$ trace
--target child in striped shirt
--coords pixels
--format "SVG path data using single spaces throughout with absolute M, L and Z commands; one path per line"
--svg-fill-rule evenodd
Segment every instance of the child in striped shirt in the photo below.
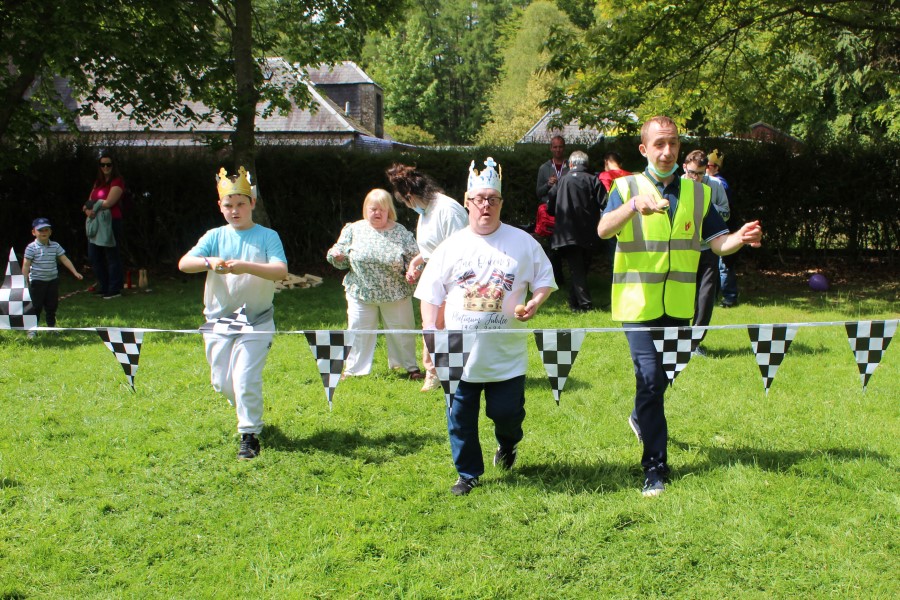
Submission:
M 55 327 L 58 302 L 58 286 L 59 288 L 57 261 L 61 263 L 80 281 L 83 277 L 65 254 L 65 250 L 56 242 L 50 240 L 51 224 L 47 218 L 36 218 L 32 224 L 32 230 L 35 240 L 26 247 L 22 267 L 22 272 L 28 285 L 32 303 L 32 314 L 39 318 L 42 310 L 46 308 L 46 322 L 48 327 Z M 33 337 L 34 331 L 30 331 L 28 337 Z

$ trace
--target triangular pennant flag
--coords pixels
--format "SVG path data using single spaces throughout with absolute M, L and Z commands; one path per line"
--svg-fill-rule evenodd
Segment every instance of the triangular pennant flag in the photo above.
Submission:
M 864 392 L 870 377 L 879 364 L 897 328 L 898 323 L 897 319 L 887 321 L 871 321 L 849 322 L 845 324 L 851 349 L 854 353 L 861 379 Z
M 308 331 L 304 332 L 312 352 L 317 362 L 318 369 L 324 385 L 329 408 L 331 408 L 334 391 L 339 383 L 344 364 L 349 354 L 352 342 L 352 333 L 345 331 Z
M 97 328 L 97 333 L 122 366 L 132 390 L 134 392 L 134 379 L 138 366 L 143 336 L 143 332 L 110 328 Z
M 584 331 L 558 330 L 535 330 L 535 336 L 536 344 L 549 379 L 556 403 L 559 404 L 561 393 L 586 335 Z
M 757 363 L 764 381 L 766 395 L 767 394 L 777 371 L 785 355 L 799 328 L 785 325 L 750 325 L 748 329 L 753 351 L 756 356 Z
M 457 389 L 476 338 L 474 331 L 459 331 L 435 330 L 425 332 L 424 337 L 426 346 L 431 356 L 443 389 L 445 393 L 447 407 L 451 407 L 452 399 Z
M 200 331 L 205 333 L 228 334 L 253 332 L 254 328 L 249 323 L 245 313 L 246 305 L 242 305 L 237 311 L 214 321 L 207 321 L 204 325 L 200 327 Z
M 658 354 L 661 356 L 662 365 L 671 386 L 675 379 L 686 366 L 690 360 L 692 353 L 698 346 L 706 329 L 689 327 L 666 327 L 664 328 L 651 330 L 651 335 Z
M 27 314 L 31 309 L 31 300 L 29 291 L 13 248 L 10 248 L 9 259 L 6 270 L 6 275 L 0 290 L 0 329 L 32 329 L 37 327 L 38 323 L 37 316 Z

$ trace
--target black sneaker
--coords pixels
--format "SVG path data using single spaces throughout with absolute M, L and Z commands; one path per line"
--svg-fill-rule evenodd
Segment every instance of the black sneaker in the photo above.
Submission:
M 637 438 L 640 443 L 642 443 L 642 437 L 640 427 L 636 417 L 633 413 L 629 415 L 628 422 L 630 426 Z
M 467 478 L 460 475 L 457 481 L 450 489 L 453 494 L 459 496 L 467 495 L 473 489 L 478 485 L 478 478 Z
M 653 497 L 661 495 L 665 490 L 665 483 L 669 474 L 669 469 L 664 463 L 647 470 L 645 474 L 646 477 L 642 492 L 643 497 Z
M 497 450 L 494 456 L 493 462 L 494 466 L 504 470 L 508 470 L 512 468 L 517 458 L 517 449 L 515 446 L 511 449 L 504 449 L 501 445 Z
M 258 456 L 260 452 L 260 443 L 255 434 L 249 433 L 241 434 L 240 447 L 238 454 L 238 459 L 243 460 L 249 460 Z

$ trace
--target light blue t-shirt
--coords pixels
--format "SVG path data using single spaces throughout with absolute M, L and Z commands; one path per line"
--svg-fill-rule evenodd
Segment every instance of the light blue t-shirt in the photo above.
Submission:
M 214 320 L 232 313 L 245 304 L 248 321 L 252 325 L 270 320 L 274 312 L 272 304 L 276 282 L 248 274 L 217 274 L 210 270 L 207 275 L 204 297 L 204 314 L 207 320 Z M 217 257 L 226 260 L 234 259 L 264 264 L 276 262 L 287 263 L 282 243 L 277 232 L 255 223 L 250 229 L 237 230 L 227 225 L 207 231 L 187 255 L 202 257 Z

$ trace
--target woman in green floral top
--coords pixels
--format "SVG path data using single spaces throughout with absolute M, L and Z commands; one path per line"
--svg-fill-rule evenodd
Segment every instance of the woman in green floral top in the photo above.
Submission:
M 349 330 L 374 330 L 378 328 L 380 312 L 386 328 L 411 330 L 415 327 L 412 299 L 413 286 L 407 282 L 405 276 L 408 264 L 419 252 L 414 235 L 396 222 L 396 213 L 391 195 L 383 189 L 374 189 L 367 194 L 363 206 L 363 220 L 345 225 L 337 242 L 327 253 L 327 260 L 338 269 L 350 269 L 343 282 L 346 294 Z M 404 368 L 412 379 L 424 378 L 416 363 L 416 337 L 412 334 L 387 334 L 389 368 Z M 371 370 L 376 340 L 376 334 L 355 334 L 343 377 L 368 375 Z

